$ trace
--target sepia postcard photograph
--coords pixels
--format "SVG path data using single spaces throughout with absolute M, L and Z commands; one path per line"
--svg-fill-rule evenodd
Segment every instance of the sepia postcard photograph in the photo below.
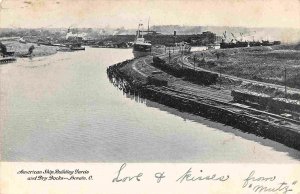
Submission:
M 1 163 L 0 194 L 23 193 L 21 187 L 11 188 L 14 182 L 31 189 L 50 186 L 40 185 L 37 180 L 51 180 L 46 175 L 61 175 L 53 178 L 63 184 L 80 185 L 83 179 L 95 185 L 101 182 L 93 180 L 92 170 L 113 173 L 108 179 L 111 184 L 115 182 L 140 182 L 143 175 L 140 171 L 121 179 L 123 172 L 131 167 L 141 170 L 143 163 L 147 172 L 164 166 L 169 170 L 184 169 L 173 177 L 177 182 L 205 180 L 205 193 L 271 193 L 300 193 L 298 180 L 280 182 L 263 189 L 254 187 L 254 181 L 262 181 L 274 184 L 280 174 L 272 177 L 269 173 L 277 169 L 283 174 L 285 165 L 290 167 L 285 177 L 295 176 L 300 179 L 300 0 L 275 0 L 128 0 L 0 0 L 0 153 Z M 231 176 L 222 171 L 232 169 L 236 164 L 237 174 L 248 170 L 241 186 L 248 187 L 247 191 L 210 190 L 213 186 L 209 182 L 228 182 Z M 205 163 L 208 168 L 217 170 L 202 177 L 191 178 L 192 170 Z M 142 186 L 131 183 L 111 193 L 121 193 Z M 50 189 L 38 193 L 94 193 L 94 190 L 56 192 Z M 155 173 L 157 183 L 169 177 L 161 173 Z M 87 174 L 85 179 L 69 178 L 76 174 Z M 167 189 L 172 187 L 171 183 L 166 186 L 164 193 L 177 193 Z M 255 166 L 267 173 L 258 175 Z M 110 189 L 100 190 L 95 193 L 108 193 Z M 152 193 L 159 193 L 158 190 L 144 190 Z M 178 192 L 185 191 L 182 183 Z

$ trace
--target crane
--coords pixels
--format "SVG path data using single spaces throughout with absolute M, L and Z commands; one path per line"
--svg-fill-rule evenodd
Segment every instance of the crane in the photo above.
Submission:
M 246 33 L 246 36 L 243 37 L 252 37 L 252 41 L 254 42 L 254 37 L 256 33 L 256 31 L 254 31 Z M 243 35 L 245 35 L 244 33 Z
M 243 41 L 243 37 L 244 33 L 241 32 L 240 34 L 241 40 L 240 38 L 241 43 Z
M 226 30 L 223 34 L 224 40 L 225 41 L 227 39 Z
M 238 41 L 234 34 L 232 32 L 231 34 L 235 41 Z

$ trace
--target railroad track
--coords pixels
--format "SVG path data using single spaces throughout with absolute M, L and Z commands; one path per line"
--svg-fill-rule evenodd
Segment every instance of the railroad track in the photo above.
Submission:
M 149 73 L 149 72 L 144 71 L 140 68 L 138 67 L 138 63 L 141 63 L 148 64 L 152 63 L 152 57 L 146 56 L 147 57 L 142 57 L 137 59 L 133 61 L 131 65 L 132 65 L 133 70 L 135 71 L 144 77 L 147 77 Z M 171 53 L 173 54 L 173 57 L 172 57 L 170 62 L 176 62 L 180 56 L 181 55 Z M 154 55 L 159 57 L 162 58 L 167 59 L 169 57 L 168 53 L 161 53 L 163 54 Z
M 218 98 L 210 97 L 199 95 L 195 95 L 195 93 L 191 93 L 187 91 L 183 91 L 170 87 L 165 86 L 161 87 L 152 86 L 148 86 L 151 90 L 176 96 L 189 100 L 203 101 L 213 106 L 217 106 L 220 108 L 224 109 L 228 109 L 238 114 L 243 114 L 247 116 L 262 120 L 271 122 L 280 125 L 284 125 L 293 129 L 294 130 L 299 132 L 299 128 L 300 122 L 296 120 L 284 117 L 264 111 L 259 110 L 244 106 L 239 104 L 226 101 L 223 100 Z
M 192 93 L 196 93 L 200 96 L 205 96 L 211 98 L 218 99 L 221 101 L 228 102 L 232 100 L 231 92 L 230 91 L 226 91 L 213 89 L 209 87 L 202 87 L 200 86 L 194 87 L 190 85 L 183 83 L 172 83 L 171 86 L 175 86 L 175 87 L 188 92 Z
M 296 149 L 300 150 L 300 145 L 299 141 L 300 135 L 300 121 L 299 121 L 279 115 L 256 109 L 237 103 L 232 102 L 232 98 L 229 90 L 218 90 L 214 88 L 204 86 L 191 83 L 180 78 L 173 77 L 165 72 L 162 72 L 161 76 L 170 76 L 168 79 L 169 82 L 167 86 L 143 85 L 139 85 L 142 87 L 133 88 L 134 91 L 139 90 L 139 95 L 144 98 L 155 101 L 161 104 L 178 109 L 178 110 L 201 116 L 239 129 L 244 132 L 256 134 L 260 136 L 274 140 Z M 153 57 L 145 57 L 133 61 L 131 64 L 136 64 L 136 70 L 148 77 L 154 71 L 160 70 L 150 64 Z M 181 55 L 173 55 L 171 63 L 181 62 L 181 65 L 185 68 L 195 68 L 190 64 L 183 64 Z M 168 61 L 168 55 L 163 54 L 159 56 Z
M 189 82 L 185 81 L 179 81 L 181 82 L 174 81 L 176 82 L 171 82 L 169 83 L 170 87 L 175 88 L 173 89 L 181 90 L 190 95 L 194 95 L 198 97 L 203 97 L 207 98 L 216 99 L 220 101 L 228 102 L 232 100 L 231 93 L 230 91 L 219 90 L 199 85 L 195 85 Z M 144 57 L 139 59 L 138 58 L 138 62 L 134 62 L 133 69 L 137 71 L 145 77 L 148 75 L 146 74 L 150 72 L 142 71 L 140 67 L 139 69 L 137 64 L 136 66 L 135 63 L 142 62 L 145 64 L 149 64 L 153 61 L 151 57 Z M 171 63 L 177 63 L 183 55 L 175 53 L 171 58 Z M 168 60 L 168 54 L 161 54 L 159 57 L 164 60 Z M 155 68 L 156 69 L 155 67 L 150 66 L 151 68 Z
M 286 123 L 293 128 L 299 128 L 300 122 L 294 119 L 288 118 L 275 114 L 264 111 L 258 110 L 241 104 L 230 102 L 232 101 L 231 92 L 226 90 L 219 90 L 208 87 L 200 86 L 194 86 L 189 83 L 185 81 L 179 82 L 173 82 L 168 86 L 157 87 L 155 86 L 148 86 L 151 90 L 158 91 L 162 93 L 168 93 L 189 100 L 193 99 L 194 100 L 206 101 L 208 103 L 228 109 L 232 109 L 234 111 L 240 112 L 248 116 L 268 120 L 275 123 Z M 182 65 L 186 68 L 190 68 L 194 69 L 194 66 L 188 62 L 181 60 L 187 56 L 182 57 L 180 54 L 176 54 L 171 58 L 172 62 L 176 62 L 183 63 Z M 144 57 L 137 60 L 147 65 L 151 64 L 152 57 Z M 165 60 L 168 59 L 169 56 L 165 54 L 161 54 L 160 57 Z M 147 72 L 143 72 L 139 71 L 145 75 L 147 74 Z M 197 69 L 202 70 L 202 69 L 197 67 Z
M 198 70 L 205 71 L 212 73 L 218 73 L 213 71 L 212 71 L 197 67 L 194 67 L 194 65 L 190 63 L 187 59 L 188 56 L 183 56 L 179 58 L 178 61 L 180 63 L 186 68 L 194 69 Z M 252 80 L 250 80 L 233 76 L 225 74 L 222 74 L 222 76 L 233 79 L 238 80 L 240 80 L 244 82 L 253 83 L 264 84 L 270 86 L 284 89 L 284 86 L 275 85 L 275 84 L 264 83 Z M 280 116 L 280 115 L 273 114 L 268 112 L 258 110 L 251 108 L 252 111 L 257 111 L 265 113 L 270 114 L 274 117 L 285 120 L 290 120 L 288 121 L 294 122 L 298 124 L 300 124 L 300 122 L 296 120 Z M 296 91 L 298 90 L 293 88 L 292 90 Z M 223 93 L 225 97 L 227 95 Z M 209 90 L 208 88 L 207 90 Z M 299 91 L 300 93 L 300 90 Z
M 222 74 L 222 77 L 229 78 L 233 80 L 237 80 L 241 81 L 245 83 L 251 83 L 258 84 L 263 85 L 261 84 L 268 86 L 276 88 L 281 88 L 279 89 L 283 90 L 286 88 L 283 86 L 274 84 L 263 82 L 256 81 L 234 76 L 226 74 Z M 215 73 L 219 74 L 219 72 L 212 71 L 198 67 L 193 67 L 195 66 L 191 63 L 190 63 L 188 59 L 191 56 L 185 56 L 187 55 L 183 56 L 177 61 L 187 68 L 193 69 L 195 68 L 197 70 L 206 71 L 211 73 Z M 295 92 L 300 93 L 300 91 L 299 89 L 287 87 L 288 90 Z

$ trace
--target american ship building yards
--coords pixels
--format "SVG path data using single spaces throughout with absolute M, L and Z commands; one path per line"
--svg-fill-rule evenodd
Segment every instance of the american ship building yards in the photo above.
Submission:
M 154 30 L 140 30 L 140 25 L 135 35 L 126 35 L 118 34 L 93 37 L 89 36 L 93 30 L 89 29 L 73 32 L 74 29 L 53 32 L 47 31 L 47 37 L 44 30 L 26 32 L 26 36 L 19 36 L 17 31 L 14 37 L 2 37 L 0 46 L 1 50 L 0 63 L 5 64 L 14 62 L 20 57 L 27 58 L 62 52 L 85 52 L 85 47 L 104 48 L 131 48 L 135 58 L 109 66 L 107 70 L 107 75 L 112 83 L 130 95 L 136 95 L 144 99 L 148 99 L 179 110 L 197 115 L 234 127 L 238 130 L 264 137 L 279 142 L 300 151 L 300 76 L 299 63 L 300 59 L 299 44 L 284 44 L 279 40 L 272 40 L 267 39 L 255 40 L 255 35 L 250 33 L 233 33 L 225 31 L 220 35 L 207 31 L 197 34 L 184 35 L 174 31 L 170 34 L 162 34 Z M 195 46 L 201 46 L 201 50 L 193 51 Z M 6 33 L 2 31 L 2 35 Z

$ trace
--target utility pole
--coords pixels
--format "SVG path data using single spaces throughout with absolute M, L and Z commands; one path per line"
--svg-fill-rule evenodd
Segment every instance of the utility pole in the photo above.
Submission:
M 148 19 L 148 34 L 150 30 L 149 26 L 149 23 L 150 17 Z
M 196 58 L 195 53 L 193 58 L 194 62 L 194 72 L 195 70 L 195 64 Z
M 219 82 L 219 88 L 221 91 L 221 70 L 220 68 L 219 79 L 220 77 Z
M 170 63 L 171 55 L 171 51 L 169 49 L 169 65 Z
M 285 66 L 284 69 L 284 76 L 285 90 L 285 99 L 287 96 L 287 82 L 286 84 L 287 80 L 286 75 L 287 71 Z
M 174 45 L 176 45 L 176 31 L 174 31 Z

